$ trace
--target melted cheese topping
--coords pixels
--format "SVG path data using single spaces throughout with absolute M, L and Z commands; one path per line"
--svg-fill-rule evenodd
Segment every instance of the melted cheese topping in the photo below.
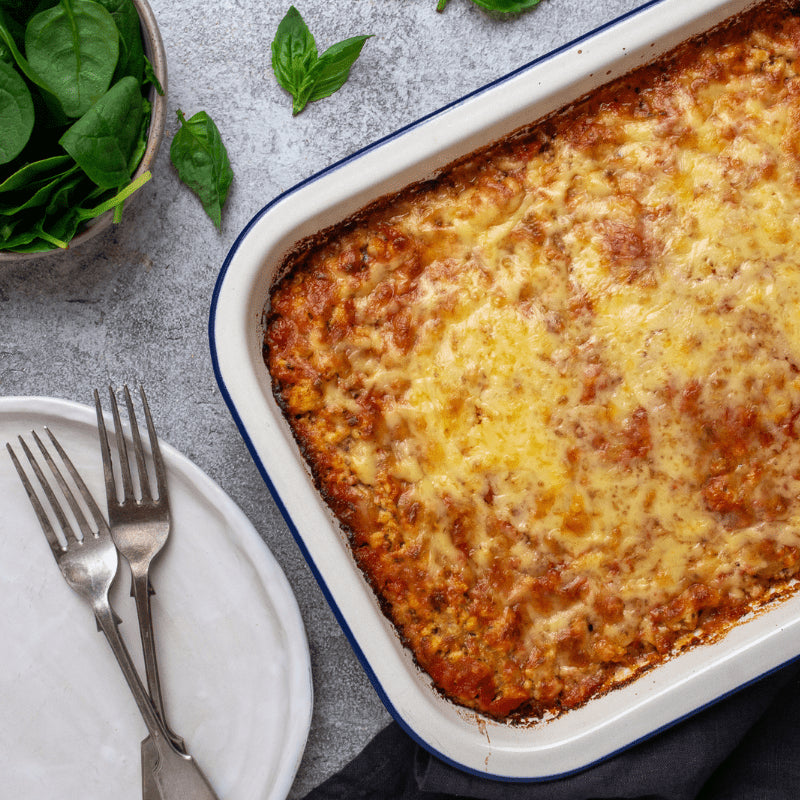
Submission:
M 449 169 L 435 183 L 410 190 L 304 252 L 274 292 L 267 319 L 266 352 L 277 395 L 326 497 L 350 533 L 356 557 L 422 667 L 455 700 L 497 716 L 570 708 L 658 660 L 671 649 L 723 629 L 796 574 L 800 547 L 800 451 L 794 425 L 800 410 L 800 105 L 800 79 L 796 71 L 800 25 L 779 2 L 603 90 L 583 104 Z

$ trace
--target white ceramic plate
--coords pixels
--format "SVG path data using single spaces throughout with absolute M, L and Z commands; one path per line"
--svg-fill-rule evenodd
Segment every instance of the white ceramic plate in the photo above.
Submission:
M 490 721 L 443 700 L 403 648 L 351 556 L 346 540 L 317 491 L 274 398 L 263 362 L 261 314 L 284 254 L 298 241 L 348 217 L 374 199 L 426 178 L 451 161 L 559 108 L 605 82 L 657 57 L 660 53 L 751 5 L 750 0 L 657 0 L 592 34 L 576 41 L 338 163 L 271 202 L 245 228 L 228 255 L 217 282 L 210 318 L 211 351 L 220 388 L 250 450 L 374 685 L 395 718 L 426 748 L 461 769 L 506 780 L 527 781 L 550 779 L 585 768 L 674 723 L 799 655 L 800 651 L 800 594 L 735 629 L 720 642 L 683 654 L 629 684 L 556 719 L 524 727 Z
M 169 722 L 183 737 L 220 797 L 226 800 L 282 800 L 289 791 L 306 742 L 311 717 L 312 693 L 309 653 L 299 608 L 283 573 L 244 514 L 212 480 L 170 446 L 163 445 L 174 524 L 168 544 L 153 567 L 153 611 L 161 677 Z M 22 433 L 31 445 L 30 431 L 48 426 L 59 438 L 102 507 L 104 495 L 101 459 L 93 409 L 53 398 L 0 398 L 0 532 L 0 619 L 2 710 L 0 717 L 0 771 L 3 797 L 37 800 L 60 798 L 135 800 L 141 798 L 140 743 L 147 732 L 105 638 L 97 632 L 90 608 L 64 581 L 4 446 Z M 135 612 L 126 565 L 122 561 L 111 599 L 123 620 L 122 633 L 143 674 Z

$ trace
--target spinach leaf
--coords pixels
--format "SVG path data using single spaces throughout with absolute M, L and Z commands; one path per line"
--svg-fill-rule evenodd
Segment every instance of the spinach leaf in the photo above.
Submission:
M 151 179 L 152 175 L 150 171 L 146 171 L 137 178 L 121 189 L 114 195 L 97 205 L 87 208 L 76 208 L 74 212 L 79 222 L 95 218 L 111 210 L 115 210 L 115 221 L 119 221 L 124 201 Z M 97 199 L 93 191 L 83 201 Z
M 40 160 L 25 165 L 6 178 L 0 185 L 0 194 L 13 191 L 30 186 L 44 177 L 49 179 L 55 171 L 74 161 L 67 155 L 63 155 Z
M 358 57 L 365 42 L 371 36 L 359 36 L 350 38 L 332 46 L 319 57 L 315 40 L 299 12 L 293 5 L 280 22 L 271 46 L 273 71 L 279 84 L 293 96 L 293 114 L 298 114 L 308 103 L 331 95 L 343 85 L 349 76 L 350 69 Z
M 20 51 L 12 29 L 13 26 L 0 7 L 0 40 L 22 73 L 30 82 L 49 93 L 52 94 L 52 90 L 48 87 L 44 80 L 34 69 Z
M 141 161 L 146 151 L 147 146 L 152 107 L 149 101 L 143 98 L 142 101 L 142 117 L 139 132 L 135 143 L 131 153 L 129 164 L 129 171 L 132 175 Z
M 18 252 L 25 252 L 24 247 L 37 239 L 38 234 L 32 230 L 28 230 L 15 234 L 12 230 L 9 235 L 4 237 L 0 235 L 0 244 L 3 250 Z M 3 228 L 0 226 L 0 234 L 2 234 Z
M 0 164 L 9 163 L 22 151 L 30 138 L 34 123 L 34 108 L 32 96 L 25 82 L 16 69 L 9 64 L 0 60 L 0 130 L 2 134 L 0 141 Z
M 12 236 L 17 223 L 14 221 L 6 222 L 0 221 L 0 246 L 2 246 L 5 241 L 9 240 Z
M 199 198 L 206 212 L 217 227 L 221 229 L 221 214 L 233 176 L 229 158 L 217 127 L 206 111 L 198 112 L 187 121 L 179 108 L 177 114 L 182 125 L 173 139 L 170 150 L 171 161 L 177 170 L 180 178 Z
M 98 186 L 105 188 L 119 187 L 130 180 L 131 170 L 131 157 L 140 134 L 143 109 L 143 101 L 139 84 L 133 77 L 125 77 L 110 89 L 78 120 L 66 131 L 59 141 L 64 148 Z
M 142 82 L 145 69 L 145 56 L 140 24 L 140 19 L 132 0 L 95 0 L 110 12 L 118 29 L 120 46 L 119 59 L 114 77 L 114 82 L 125 76 L 131 76 Z
M 35 15 L 28 23 L 25 34 L 25 49 L 30 66 L 60 102 L 67 116 L 74 118 L 80 117 L 107 91 L 116 68 L 119 55 L 119 34 L 112 15 L 102 6 L 93 0 L 61 0 L 59 5 Z
M 40 237 L 47 241 L 60 247 L 59 240 L 62 242 L 64 247 L 68 246 L 69 241 L 75 237 L 82 220 L 74 213 L 69 209 L 54 219 L 47 218 L 42 222 L 38 228 Z M 48 240 L 44 233 L 46 232 L 52 238 Z
M 66 180 L 75 174 L 78 170 L 77 164 L 76 166 L 41 186 L 21 202 L 15 205 L 0 206 L 0 216 L 14 216 L 30 209 L 48 205 L 56 189 Z
M 44 230 L 42 222 L 34 225 L 31 232 L 35 237 L 29 244 L 22 246 L 18 245 L 14 246 L 7 246 L 7 248 L 18 252 L 34 253 L 32 252 L 43 252 L 51 250 L 55 247 L 62 249 L 67 249 L 70 236 L 63 239 L 59 238 Z
M 24 24 L 26 20 L 33 12 L 32 10 L 27 11 L 25 15 L 20 18 L 20 10 L 7 2 L 0 0 L 0 15 L 6 28 L 13 38 L 18 47 L 22 46 L 24 38 Z
M 77 206 L 94 187 L 90 180 L 80 171 L 62 180 L 57 188 L 53 191 L 46 208 L 46 214 L 49 218 L 55 215 L 61 216 L 66 211 Z
M 0 248 L 16 252 L 41 252 L 50 250 L 54 247 L 65 248 L 83 223 L 108 209 L 105 204 L 98 209 L 86 210 L 81 206 L 96 199 L 99 189 L 79 170 L 73 176 L 62 181 L 46 208 L 35 209 L 22 218 L 22 225 L 4 225 L 0 219 Z M 119 203 L 149 178 L 149 171 L 138 179 L 135 186 L 131 184 L 109 202 Z M 4 227 L 7 235 L 3 240 Z
M 146 149 L 151 115 L 147 83 L 157 83 L 154 76 L 148 80 L 141 27 L 133 0 L 0 0 L 0 105 L 8 99 L 4 81 L 10 68 L 19 80 L 26 79 L 34 110 L 34 128 L 22 150 L 5 164 L 0 160 L 0 251 L 38 252 L 66 246 L 79 230 L 95 217 L 113 210 L 115 221 L 120 219 L 125 199 L 151 178 L 149 171 L 130 181 Z M 11 154 L 9 131 L 17 131 L 2 118 L 0 152 Z M 92 86 L 100 92 L 79 116 L 68 117 L 64 109 L 76 114 L 75 103 L 84 103 Z M 56 52 L 55 45 L 63 44 L 66 52 Z
M 42 9 L 45 5 L 45 0 L 0 0 L 0 8 L 8 12 L 10 18 L 18 22 L 23 23 L 27 21 L 33 14 Z M 47 0 L 52 7 L 58 0 Z
M 144 75 L 143 84 L 150 84 L 155 87 L 156 92 L 160 96 L 164 96 L 165 92 L 159 81 L 154 69 L 146 55 L 144 58 Z

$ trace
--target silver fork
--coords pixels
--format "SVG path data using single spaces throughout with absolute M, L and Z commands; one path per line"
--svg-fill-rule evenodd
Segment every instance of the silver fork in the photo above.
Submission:
M 107 525 L 93 498 L 68 456 L 50 430 L 46 429 L 52 443 L 93 519 L 96 531 L 91 525 L 63 474 L 38 435 L 32 434 L 46 464 L 82 535 L 78 537 L 54 487 L 25 441 L 19 436 L 19 442 L 66 541 L 62 543 L 32 483 L 10 444 L 6 446 L 59 567 L 68 585 L 90 604 L 99 628 L 105 636 L 120 666 L 148 730 L 157 758 L 154 767 L 154 782 L 161 800 L 218 800 L 208 782 L 192 758 L 174 748 L 133 663 L 117 627 L 118 619 L 109 601 L 109 591 L 117 571 L 118 556 Z
M 140 386 L 140 394 L 147 427 L 156 481 L 156 494 L 152 492 L 140 433 L 129 388 L 125 385 L 123 389 L 128 414 L 141 498 L 136 499 L 126 443 L 115 393 L 110 386 L 109 390 L 120 469 L 123 496 L 120 500 L 112 462 L 111 451 L 98 391 L 94 390 L 94 395 L 104 472 L 108 512 L 112 538 L 118 550 L 129 563 L 132 579 L 132 593 L 135 600 L 149 694 L 170 738 L 177 749 L 185 750 L 184 741 L 170 730 L 166 720 L 157 662 L 150 601 L 152 590 L 149 578 L 150 566 L 167 542 L 170 530 L 170 510 L 167 490 L 166 471 L 144 389 Z
M 167 487 L 166 471 L 144 389 L 140 384 L 140 395 L 146 423 L 156 482 L 156 492 L 152 492 L 140 433 L 130 392 L 126 385 L 123 389 L 130 427 L 141 499 L 136 499 L 127 446 L 115 393 L 109 386 L 109 394 L 119 461 L 122 495 L 120 500 L 113 467 L 110 444 L 98 391 L 94 390 L 94 395 L 104 472 L 108 512 L 112 538 L 118 550 L 128 561 L 132 579 L 131 592 L 135 599 L 148 691 L 165 730 L 175 748 L 182 753 L 186 751 L 184 741 L 170 729 L 166 719 L 158 669 L 150 601 L 153 591 L 149 576 L 150 566 L 167 542 L 171 525 L 171 519 Z M 153 784 L 153 770 L 159 756 L 149 736 L 141 743 L 142 787 L 143 800 L 156 800 L 157 792 Z

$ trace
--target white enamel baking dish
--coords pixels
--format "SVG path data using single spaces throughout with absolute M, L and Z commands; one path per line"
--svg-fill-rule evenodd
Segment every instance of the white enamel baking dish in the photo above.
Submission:
M 273 397 L 262 358 L 261 317 L 270 286 L 283 255 L 299 240 L 345 218 L 374 199 L 433 174 L 437 168 L 559 107 L 751 5 L 747 0 L 657 0 L 330 167 L 271 202 L 258 213 L 237 239 L 221 269 L 210 312 L 210 345 L 219 386 L 263 476 L 373 684 L 392 715 L 425 747 L 458 768 L 499 779 L 525 781 L 548 779 L 578 771 L 656 733 L 800 655 L 800 594 L 736 627 L 724 640 L 683 653 L 631 683 L 556 719 L 522 727 L 488 720 L 443 700 L 401 645 L 351 557 L 345 538 L 319 496 Z

